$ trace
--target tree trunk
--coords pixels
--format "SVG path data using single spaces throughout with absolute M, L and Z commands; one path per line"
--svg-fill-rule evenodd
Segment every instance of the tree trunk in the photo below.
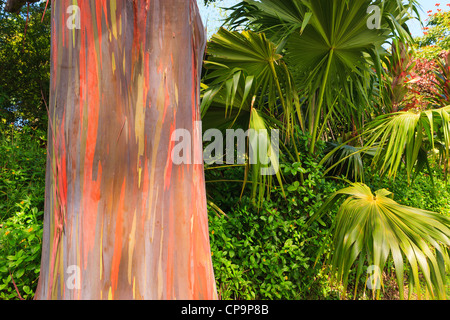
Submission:
M 36 299 L 217 299 L 210 249 L 202 153 L 201 130 L 195 123 L 200 120 L 199 107 L 199 78 L 205 43 L 205 35 L 195 0 L 77 0 L 77 7 L 72 0 L 53 0 L 52 5 L 52 60 L 49 114 L 49 138 L 43 247 L 41 272 Z M 192 136 L 191 164 L 174 165 L 171 155 L 175 145 L 171 137 L 175 129 L 186 129 Z

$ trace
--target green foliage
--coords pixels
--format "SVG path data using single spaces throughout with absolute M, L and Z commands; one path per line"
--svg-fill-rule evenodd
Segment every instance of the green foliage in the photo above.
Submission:
M 247 31 L 240 33 L 221 29 L 211 40 L 208 45 L 208 54 L 205 64 L 207 72 L 203 78 L 203 101 L 201 107 L 202 119 L 205 124 L 204 129 L 214 128 L 227 129 L 241 128 L 254 130 L 267 141 L 269 137 L 268 132 L 272 129 L 278 129 L 283 136 L 289 137 L 293 133 L 296 122 L 302 123 L 302 119 L 296 116 L 301 116 L 298 96 L 293 84 L 291 75 L 273 43 L 266 39 L 264 34 Z M 262 185 L 271 184 L 265 176 L 257 174 L 262 168 L 263 159 L 255 157 L 257 163 L 249 167 L 249 171 L 253 171 L 252 197 L 261 199 L 264 195 L 265 189 Z M 270 152 L 271 147 L 269 142 L 267 146 L 271 164 L 275 167 L 279 166 L 273 152 Z M 282 187 L 281 178 L 277 173 L 276 178 Z
M 331 141 L 327 143 L 327 148 L 325 151 L 328 155 L 320 162 L 328 169 L 324 172 L 334 176 L 342 176 L 353 181 L 359 181 L 364 182 L 365 178 L 364 155 L 373 155 L 374 150 L 367 150 L 355 144 L 359 143 L 347 135 L 343 137 L 349 139 L 344 142 L 344 139 L 340 137 L 335 141 Z
M 432 298 L 445 299 L 446 293 L 446 271 L 450 262 L 447 249 L 450 244 L 450 218 L 440 214 L 401 205 L 393 200 L 393 194 L 384 188 L 373 193 L 365 184 L 355 183 L 346 188 L 340 190 L 330 196 L 322 208 L 313 216 L 311 222 L 319 218 L 321 214 L 328 211 L 330 205 L 334 205 L 341 196 L 347 197 L 340 207 L 339 211 L 335 219 L 335 224 L 332 259 L 329 261 L 332 268 L 332 277 L 343 284 L 345 294 L 351 268 L 357 268 L 356 283 L 362 274 L 364 264 L 375 266 L 378 271 L 376 276 L 381 286 L 371 288 L 375 298 L 375 292 L 379 293 L 383 282 L 381 275 L 389 258 L 394 264 L 397 283 L 399 290 L 400 299 L 404 299 L 404 288 L 405 274 L 408 274 L 410 296 L 414 288 L 420 300 L 421 292 L 421 282 L 426 283 L 426 291 Z
M 408 182 L 411 182 L 413 173 L 421 171 L 425 166 L 429 166 L 429 155 L 433 152 L 435 148 L 439 149 L 443 159 L 450 159 L 449 155 L 450 141 L 450 106 L 445 108 L 429 110 L 420 112 L 412 111 L 394 113 L 385 115 L 378 117 L 367 126 L 365 134 L 367 138 L 366 148 L 377 147 L 373 162 L 379 169 L 382 174 L 386 174 L 390 177 L 395 177 L 403 162 L 408 176 Z M 446 178 L 449 170 L 448 161 L 444 161 L 442 167 Z
M 322 205 L 325 195 L 334 191 L 336 184 L 325 180 L 322 173 L 323 169 L 311 158 L 303 155 L 308 153 L 301 153 L 300 162 L 283 162 L 281 167 L 285 181 L 285 198 L 281 189 L 276 187 L 271 191 L 270 200 L 265 201 L 259 209 L 254 206 L 249 196 L 245 196 L 239 201 L 239 193 L 227 199 L 229 210 L 224 214 L 210 208 L 209 215 L 213 261 L 218 288 L 222 299 L 333 299 L 337 297 L 335 292 L 328 284 L 326 268 L 318 259 L 328 254 L 331 240 L 329 226 L 332 220 L 332 213 L 309 229 L 305 229 L 307 219 Z M 301 151 L 308 146 L 308 136 L 303 136 L 296 141 Z M 236 167 L 226 171 L 223 175 L 239 176 Z M 214 193 L 210 194 L 213 199 L 223 199 L 223 195 Z M 299 182 L 303 175 L 303 185 Z
M 450 19 L 450 11 L 443 11 L 443 8 L 438 8 L 435 13 L 431 10 L 427 12 L 428 16 L 427 24 L 424 28 L 424 32 L 423 36 L 416 39 L 417 56 L 423 58 L 430 59 L 434 59 L 438 58 L 441 52 L 445 50 L 450 50 L 450 33 L 449 29 Z
M 367 182 L 371 188 L 376 190 L 385 187 L 390 191 L 394 193 L 397 201 L 403 205 L 420 209 L 439 213 L 443 215 L 450 216 L 450 186 L 445 181 L 444 175 L 439 165 L 432 162 L 430 168 L 417 175 L 412 186 L 408 182 L 405 172 L 401 172 L 395 180 L 390 180 L 385 177 L 380 177 L 379 172 L 373 172 L 369 166 L 366 170 L 370 178 Z M 434 177 L 434 184 L 430 182 L 430 174 L 427 170 L 431 170 L 431 173 Z
M 305 256 L 302 246 L 302 240 L 306 240 L 306 236 L 297 230 L 303 223 L 301 219 L 284 219 L 279 217 L 276 210 L 266 208 L 259 212 L 254 212 L 254 206 L 241 204 L 239 209 L 230 214 L 229 218 L 223 217 L 212 217 L 210 223 L 213 258 L 215 271 L 220 293 L 222 299 L 299 299 L 303 285 L 297 282 L 302 281 L 301 277 L 310 267 L 309 258 Z
M 43 212 L 39 212 L 36 207 L 31 207 L 31 202 L 29 199 L 16 205 L 17 209 L 13 216 L 2 223 L 0 231 L 0 300 L 12 300 L 18 298 L 18 294 L 14 285 L 15 284 L 22 298 L 27 300 L 33 298 L 39 276 L 43 229 L 42 220 Z
M 277 52 L 283 54 L 289 70 L 293 75 L 295 85 L 304 100 L 303 116 L 298 114 L 298 119 L 304 119 L 304 125 L 312 134 L 309 152 L 315 154 L 316 142 L 329 132 L 324 130 L 326 123 L 330 126 L 331 130 L 339 133 L 360 129 L 371 116 L 377 81 L 381 81 L 381 69 L 380 56 L 385 54 L 384 42 L 396 36 L 405 39 L 410 39 L 405 23 L 413 16 L 407 10 L 415 10 L 417 1 L 400 2 L 395 0 L 383 1 L 353 1 L 329 0 L 300 1 L 294 0 L 245 0 L 233 7 L 228 22 L 232 28 L 244 26 L 263 33 L 277 46 Z M 378 5 L 381 9 L 381 28 L 367 28 L 368 17 L 367 9 L 372 5 Z
M 1 130 L 0 143 L 0 200 L 0 300 L 19 299 L 14 283 L 23 299 L 32 299 L 37 285 L 37 280 L 39 276 L 42 232 L 43 232 L 43 219 L 46 153 L 45 144 L 46 138 L 44 132 L 27 127 L 19 128 L 6 124 L 4 120 L 0 125 Z
M 22 128 L 18 128 L 11 124 L 6 124 L 4 119 L 0 126 L 0 172 L 1 176 L 0 185 L 0 221 L 9 217 L 14 214 L 15 204 L 19 203 L 24 200 L 29 199 L 32 207 L 36 207 L 42 212 L 44 204 L 45 173 L 46 153 L 46 143 L 47 137 L 44 131 L 26 126 Z
M 5 0 L 0 0 L 0 67 L 0 113 L 0 117 L 5 118 L 9 122 L 30 123 L 43 129 L 47 128 L 47 112 L 43 96 L 48 103 L 50 81 L 50 14 L 48 10 L 43 21 L 41 21 L 44 12 L 45 2 L 38 3 L 29 5 L 29 13 L 27 19 L 27 7 L 22 8 L 20 14 L 11 14 L 4 12 Z

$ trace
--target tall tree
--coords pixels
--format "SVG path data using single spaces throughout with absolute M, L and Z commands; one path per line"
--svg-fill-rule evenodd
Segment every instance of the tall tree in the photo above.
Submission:
M 44 130 L 48 124 L 47 114 L 45 103 L 48 99 L 50 63 L 49 59 L 50 51 L 50 15 L 46 15 L 42 21 L 45 3 L 30 4 L 26 9 L 21 10 L 19 14 L 6 12 L 5 0 L 0 0 L 0 116 L 8 121 L 23 125 L 29 124 Z
M 205 41 L 205 35 L 195 0 L 77 0 L 52 1 L 52 36 L 48 158 L 42 263 L 36 299 L 213 299 L 217 297 L 210 251 L 202 153 L 199 105 L 199 77 Z M 171 138 L 176 129 L 183 129 L 192 136 L 192 153 L 183 154 L 184 162 L 176 165 L 172 158 L 176 144 Z

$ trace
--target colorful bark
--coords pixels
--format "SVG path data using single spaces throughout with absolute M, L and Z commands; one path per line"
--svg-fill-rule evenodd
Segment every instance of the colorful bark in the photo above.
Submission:
M 199 77 L 205 42 L 205 35 L 195 0 L 52 0 L 52 55 L 49 139 L 44 236 L 41 273 L 36 299 L 217 299 L 210 251 L 203 164 L 173 164 L 171 134 L 175 129 L 187 129 L 193 136 L 193 158 L 202 157 L 201 133 L 195 124 L 199 119 Z M 79 7 L 80 29 L 68 27 L 67 22 L 73 12 L 66 10 L 71 4 Z M 79 287 L 75 282 L 73 270 L 80 271 Z

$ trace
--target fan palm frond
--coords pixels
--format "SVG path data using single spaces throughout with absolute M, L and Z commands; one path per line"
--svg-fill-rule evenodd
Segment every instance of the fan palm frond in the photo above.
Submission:
M 393 259 L 396 275 L 396 281 L 399 288 L 400 298 L 404 299 L 404 287 L 405 275 L 408 274 L 410 283 L 410 293 L 413 288 L 420 299 L 421 293 L 421 280 L 425 283 L 427 291 L 433 298 L 445 299 L 446 268 L 450 262 L 447 250 L 450 243 L 450 219 L 439 214 L 401 205 L 394 201 L 392 193 L 384 189 L 374 193 L 364 184 L 356 183 L 335 193 L 329 198 L 323 206 L 311 219 L 310 223 L 326 212 L 342 197 L 346 197 L 339 210 L 335 220 L 334 238 L 331 262 L 333 277 L 343 284 L 345 293 L 348 283 L 348 278 L 352 268 L 357 268 L 357 283 L 362 274 L 364 266 L 373 266 L 381 273 L 376 276 L 382 287 L 383 281 L 381 275 L 389 258 Z M 374 295 L 382 288 L 372 287 Z

